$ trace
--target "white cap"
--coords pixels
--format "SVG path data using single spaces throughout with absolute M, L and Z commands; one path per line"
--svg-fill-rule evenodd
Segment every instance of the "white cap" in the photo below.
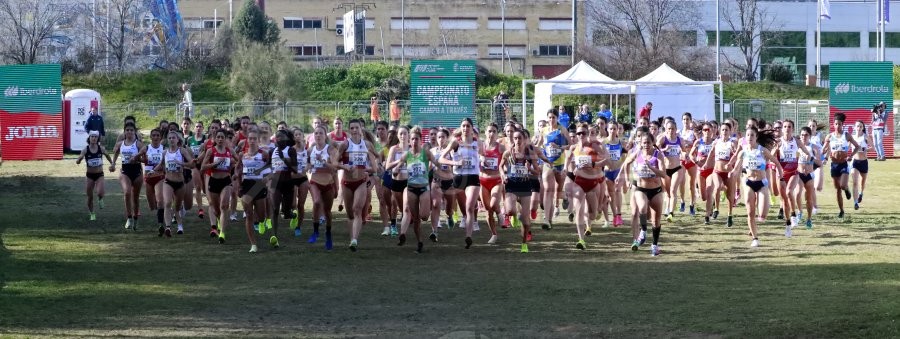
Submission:
M 99 131 L 95 130 L 91 130 L 90 132 L 89 130 L 89 136 L 100 136 L 100 135 Z

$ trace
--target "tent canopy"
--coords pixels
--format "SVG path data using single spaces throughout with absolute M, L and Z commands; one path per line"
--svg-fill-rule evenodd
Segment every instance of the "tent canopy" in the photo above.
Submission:
M 699 84 L 695 85 L 689 84 L 695 81 L 677 72 L 666 64 L 662 64 L 660 67 L 635 81 L 636 108 L 642 107 L 648 102 L 653 102 L 652 119 L 662 116 L 671 116 L 676 118 L 676 122 L 680 122 L 679 117 L 686 112 L 690 112 L 695 119 L 707 120 L 715 117 L 715 103 L 714 86 L 710 84 Z
M 539 83 L 535 85 L 534 112 L 534 120 L 536 124 L 538 120 L 546 119 L 546 112 L 553 107 L 552 100 L 552 95 L 569 94 L 579 95 L 602 94 L 631 94 L 631 87 L 627 85 L 616 84 L 590 83 L 578 82 L 581 81 L 602 81 L 615 82 L 615 80 L 596 70 L 584 61 L 581 61 L 565 72 L 551 79 L 553 81 L 565 81 L 565 83 Z

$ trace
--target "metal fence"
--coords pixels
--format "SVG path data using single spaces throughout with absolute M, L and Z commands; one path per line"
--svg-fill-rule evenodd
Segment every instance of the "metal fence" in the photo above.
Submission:
M 726 112 L 726 117 L 731 117 L 742 123 L 750 118 L 764 119 L 766 121 L 770 121 L 790 119 L 800 124 L 803 124 L 810 119 L 814 119 L 818 121 L 828 121 L 829 113 L 828 100 L 805 100 L 801 99 L 773 100 L 735 100 L 731 102 L 730 108 L 730 112 Z

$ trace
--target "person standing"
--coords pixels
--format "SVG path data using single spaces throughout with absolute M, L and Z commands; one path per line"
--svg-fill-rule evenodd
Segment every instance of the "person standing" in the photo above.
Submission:
M 573 126 L 570 125 L 571 117 L 570 113 L 567 112 L 565 106 L 561 105 L 559 106 L 558 107 L 558 116 L 557 120 L 560 125 L 567 129 L 569 129 Z
M 188 83 L 183 83 L 181 87 L 183 94 L 182 100 L 180 104 L 181 109 L 184 117 L 192 117 L 193 106 L 192 95 L 190 91 L 190 87 Z
M 390 103 L 390 124 L 396 128 L 399 127 L 400 123 L 401 110 L 399 102 L 399 97 L 395 97 Z
M 505 125 L 505 124 L 509 119 L 509 113 L 508 96 L 504 91 L 500 91 L 493 99 L 493 118 L 494 122 L 499 126 Z
M 380 113 L 380 109 L 377 97 L 373 96 L 372 98 L 371 96 L 370 111 L 370 119 L 374 122 L 380 121 L 381 119 Z
M 872 111 L 872 133 L 873 145 L 876 151 L 877 155 L 876 161 L 885 161 L 885 155 L 883 143 L 885 133 L 887 133 L 886 124 L 887 119 L 886 106 L 885 102 L 881 102 L 875 106 Z
M 652 102 L 648 102 L 644 107 L 642 107 L 639 113 L 638 118 L 645 118 L 650 119 L 653 106 Z
M 580 107 L 580 111 L 576 117 L 576 122 L 579 123 L 586 123 L 591 124 L 593 119 L 593 115 L 589 109 L 589 105 L 585 104 L 584 104 Z
M 100 137 L 100 141 L 101 145 L 105 135 L 105 128 L 103 119 L 101 115 L 97 111 L 97 107 L 91 107 L 89 116 L 85 123 L 85 131 L 89 136 L 92 131 L 97 131 Z
M 601 104 L 599 110 L 596 115 L 599 119 L 601 117 L 606 119 L 608 121 L 614 121 L 612 112 L 609 110 L 605 104 Z

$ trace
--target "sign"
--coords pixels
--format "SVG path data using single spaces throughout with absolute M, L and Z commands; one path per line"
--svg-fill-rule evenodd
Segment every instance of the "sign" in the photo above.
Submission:
M 355 15 L 355 11 L 351 10 L 343 15 L 343 33 L 344 53 L 350 53 L 354 51 L 356 46 L 355 42 L 356 26 Z
M 475 60 L 412 60 L 410 68 L 410 107 L 411 123 L 426 128 L 440 126 L 456 128 L 464 118 L 471 118 L 474 122 L 475 116 L 474 106 L 476 90 L 475 85 Z
M 886 112 L 888 112 L 886 124 L 888 131 L 893 131 L 894 126 L 893 103 L 893 62 L 831 62 L 829 68 L 829 76 L 830 87 L 829 96 L 829 130 L 833 125 L 834 117 L 837 112 L 846 114 L 845 129 L 851 132 L 855 122 L 859 120 L 863 121 L 867 128 L 867 132 L 871 134 L 872 111 L 873 105 L 883 102 L 887 105 Z M 893 133 L 885 133 L 883 143 L 886 157 L 894 156 L 894 138 Z M 876 157 L 875 149 L 870 144 L 868 157 Z
M 4 91 L 0 99 L 0 143 L 2 143 L 3 160 L 62 159 L 63 153 L 63 127 L 61 81 L 61 68 L 59 64 L 46 64 L 44 65 L 24 65 L 0 66 L 0 90 Z

